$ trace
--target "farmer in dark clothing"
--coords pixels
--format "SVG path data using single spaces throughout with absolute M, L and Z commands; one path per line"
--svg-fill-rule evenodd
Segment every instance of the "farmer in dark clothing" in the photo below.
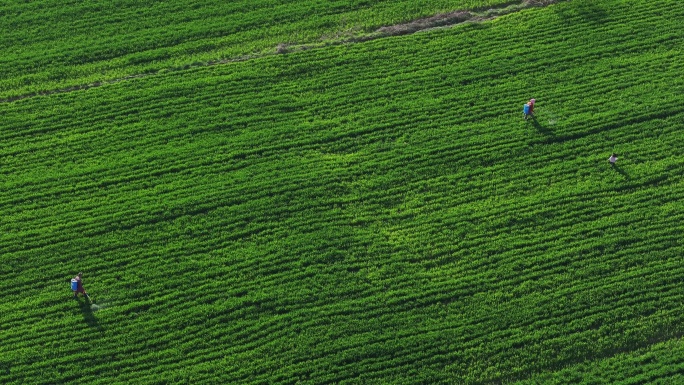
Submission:
M 84 290 L 82 282 L 82 272 L 80 272 L 71 280 L 72 286 L 72 290 L 74 293 L 74 298 L 77 298 L 79 293 L 81 293 L 85 296 L 87 297 L 88 296 L 86 291 Z

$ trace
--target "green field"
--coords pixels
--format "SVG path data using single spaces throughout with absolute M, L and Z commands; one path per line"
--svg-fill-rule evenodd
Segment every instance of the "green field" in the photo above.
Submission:
M 206 0 L 151 0 L 142 2 L 135 0 L 89 1 L 76 0 L 42 0 L 38 1 L 14 1 L 0 8 L 0 53 L 0 99 L 45 92 L 57 88 L 65 88 L 178 69 L 224 60 L 240 60 L 275 52 L 278 45 L 331 42 L 340 38 L 370 33 L 381 27 L 456 9 L 499 7 L 510 4 L 512 0 L 415 0 L 411 1 L 369 0 L 300 1 L 250 0 L 236 0 L 221 2 Z
M 294 384 L 673 384 L 684 383 L 683 301 L 684 115 L 684 3 L 674 0 L 570 0 L 543 7 L 531 7 L 491 20 L 353 43 L 325 45 L 280 55 L 264 54 L 218 65 L 191 65 L 269 51 L 284 41 L 305 45 L 354 26 L 367 33 L 385 25 L 463 8 L 512 4 L 504 1 L 300 2 L 262 2 L 229 2 L 221 18 L 211 2 L 121 2 L 119 12 L 93 2 L 15 2 L 0 15 L 4 35 L 2 68 L 1 98 L 47 91 L 47 95 L 0 102 L 0 295 L 0 383 L 5 384 Z M 95 304 L 73 300 L 68 281 L 80 270 Z M 537 101 L 535 121 L 522 120 L 522 104 L 533 96 Z M 102 85 L 70 92 L 52 92 L 95 81 Z M 92 7 L 93 17 L 71 18 L 82 7 Z M 606 161 L 612 151 L 621 157 L 614 168 Z M 255 28 L 243 14 L 260 20 Z M 160 57 L 137 63 L 133 57 Z M 212 35 L 213 24 L 227 27 Z

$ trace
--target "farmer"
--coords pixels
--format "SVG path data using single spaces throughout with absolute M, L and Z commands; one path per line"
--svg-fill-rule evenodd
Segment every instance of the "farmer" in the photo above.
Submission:
M 82 272 L 80 272 L 71 280 L 72 284 L 72 289 L 74 293 L 74 298 L 78 298 L 78 293 L 82 293 L 85 296 L 87 296 L 87 292 L 84 290 L 82 282 Z
M 530 105 L 529 114 L 533 116 L 534 114 L 534 107 L 536 100 L 534 99 L 530 99 L 529 103 Z
M 524 105 L 523 110 L 524 119 L 527 120 L 531 114 L 532 108 L 531 103 L 529 102 Z
M 524 119 L 526 120 L 531 116 L 533 116 L 534 112 L 534 105 L 536 101 L 535 99 L 530 99 L 530 101 L 525 104 L 523 108 Z
M 608 158 L 608 160 L 612 167 L 613 166 L 614 166 L 618 158 L 616 154 L 615 153 L 611 153 L 613 154 Z

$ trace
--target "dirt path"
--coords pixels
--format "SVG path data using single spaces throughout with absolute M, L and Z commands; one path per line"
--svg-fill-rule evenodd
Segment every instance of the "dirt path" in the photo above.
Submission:
M 157 75 L 161 72 L 165 73 L 197 68 L 247 61 L 252 59 L 279 54 L 284 54 L 335 45 L 358 43 L 377 39 L 410 34 L 437 28 L 445 28 L 467 22 L 482 22 L 533 7 L 543 7 L 553 4 L 570 0 L 524 0 L 520 2 L 513 2 L 502 7 L 467 11 L 455 11 L 447 13 L 438 14 L 406 23 L 382 27 L 372 33 L 353 36 L 337 36 L 332 38 L 322 39 L 322 42 L 296 45 L 280 44 L 271 52 L 258 55 L 247 55 L 233 58 L 190 64 L 179 67 L 161 69 L 141 74 L 130 75 L 125 77 L 33 93 L 24 94 L 0 99 L 0 103 L 8 103 L 34 97 L 73 92 L 121 82 L 133 79 L 143 78 Z

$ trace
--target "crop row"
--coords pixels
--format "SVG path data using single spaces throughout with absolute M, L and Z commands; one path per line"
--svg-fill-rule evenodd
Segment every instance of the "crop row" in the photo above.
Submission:
M 2 97 L 13 96 L 110 80 L 172 68 L 180 68 L 196 63 L 275 51 L 277 44 L 318 42 L 323 38 L 333 39 L 337 36 L 371 31 L 381 26 L 394 24 L 448 10 L 506 4 L 506 0 L 431 0 L 418 3 L 380 1 L 370 5 L 367 1 L 323 2 L 280 2 L 269 0 L 237 1 L 219 4 L 209 1 L 154 2 L 146 4 L 130 1 L 94 5 L 90 3 L 45 1 L 9 4 L 0 13 L 0 31 L 5 37 L 0 44 L 3 53 L 0 66 Z
M 523 384 L 531 383 L 561 384 L 572 382 L 581 383 L 591 381 L 599 384 L 618 383 L 676 383 L 681 382 L 684 365 L 682 361 L 682 339 L 675 339 L 667 342 L 655 344 L 646 348 L 587 363 L 582 363 L 554 373 L 547 373 L 534 376 L 527 381 L 519 382 Z

